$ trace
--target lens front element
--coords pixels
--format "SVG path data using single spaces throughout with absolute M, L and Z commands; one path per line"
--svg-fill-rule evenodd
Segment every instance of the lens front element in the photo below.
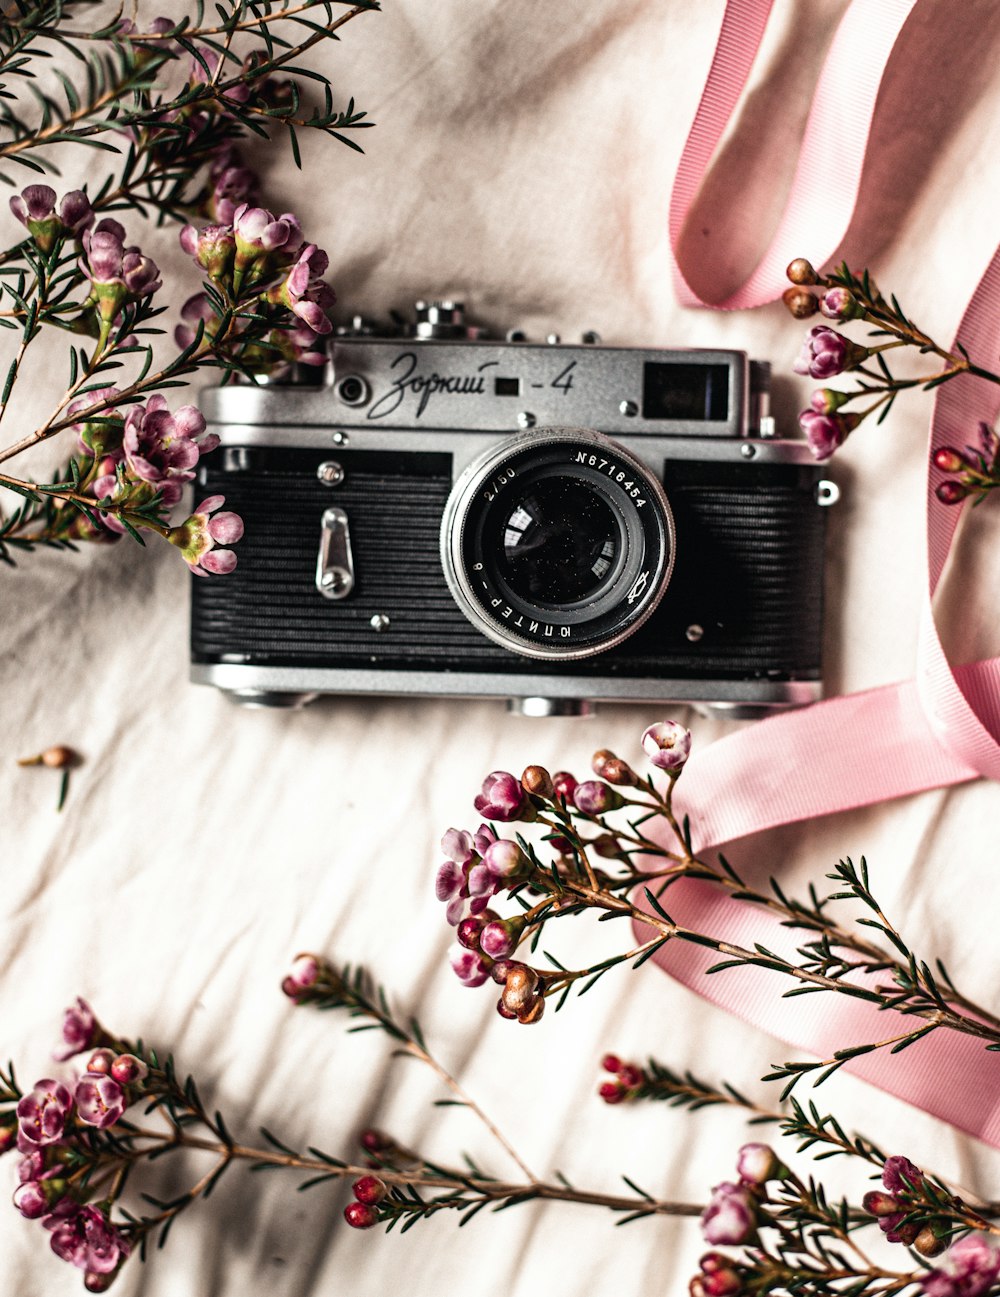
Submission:
M 442 558 L 449 585 L 461 609 L 479 630 L 505 647 L 530 657 L 577 658 L 594 655 L 618 643 L 644 622 L 659 602 L 671 574 L 674 554 L 673 518 L 660 481 L 624 448 L 592 429 L 538 429 L 491 448 L 463 473 L 452 492 L 442 523 Z

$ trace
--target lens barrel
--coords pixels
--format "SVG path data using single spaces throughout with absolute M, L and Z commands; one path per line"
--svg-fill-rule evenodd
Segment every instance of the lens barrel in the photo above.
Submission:
M 528 657 L 571 660 L 596 655 L 621 642 L 649 617 L 664 594 L 673 566 L 675 545 L 674 520 L 661 482 L 625 448 L 593 429 L 541 427 L 493 446 L 466 469 L 454 486 L 442 519 L 441 552 L 446 579 L 457 604 L 478 630 L 507 649 Z

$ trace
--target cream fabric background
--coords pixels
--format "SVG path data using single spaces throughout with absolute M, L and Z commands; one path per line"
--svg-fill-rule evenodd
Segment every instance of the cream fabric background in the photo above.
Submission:
M 461 989 L 444 963 L 449 937 L 431 887 L 443 829 L 468 822 L 481 774 L 534 761 L 581 771 L 600 745 L 633 759 L 649 709 L 606 707 L 592 722 L 518 720 L 488 702 L 333 700 L 294 716 L 243 712 L 186 680 L 186 572 L 162 545 L 141 555 L 125 544 L 72 557 L 40 552 L 0 579 L 0 710 L 2 718 L 0 957 L 3 1046 L 26 1083 L 48 1073 L 63 1006 L 82 993 L 113 1028 L 173 1051 L 247 1141 L 265 1123 L 288 1141 L 348 1153 L 357 1130 L 374 1120 L 443 1161 L 466 1149 L 502 1176 L 511 1169 L 468 1114 L 430 1106 L 441 1090 L 372 1035 L 346 1037 L 335 1019 L 291 1011 L 276 988 L 290 956 L 306 947 L 374 968 L 401 1009 L 419 1012 L 430 1041 L 538 1170 L 614 1192 L 624 1172 L 657 1195 L 698 1198 L 729 1173 L 745 1128 L 734 1114 L 681 1117 L 666 1108 L 608 1109 L 594 1097 L 601 1050 L 656 1057 L 764 1093 L 755 1080 L 786 1051 L 699 1002 L 652 969 L 609 977 L 587 997 L 527 1033 L 495 1016 L 489 992 Z M 787 431 L 810 388 L 790 374 L 803 329 L 778 306 L 730 316 L 679 309 L 671 291 L 665 226 L 670 184 L 714 46 L 722 0 L 628 0 L 601 6 L 579 0 L 388 0 L 385 13 L 361 16 L 325 56 L 337 93 L 353 94 L 375 120 L 363 159 L 334 144 L 308 140 L 301 174 L 275 149 L 257 157 L 275 208 L 292 207 L 329 254 L 343 307 L 378 312 L 425 294 L 461 293 L 481 319 L 571 339 L 592 326 L 610 343 L 737 346 L 775 363 L 775 411 Z M 702 1248 L 693 1223 L 645 1222 L 617 1232 L 611 1217 L 583 1207 L 518 1208 L 458 1232 L 446 1216 L 387 1239 L 343 1226 L 344 1192 L 324 1187 L 298 1197 L 293 1176 L 254 1177 L 234 1167 L 208 1204 L 189 1211 L 149 1267 L 131 1261 L 115 1289 L 125 1297 L 222 1297 L 263 1290 L 280 1297 L 349 1291 L 363 1297 L 394 1289 L 421 1297 L 473 1288 L 484 1297 L 683 1294 Z M 949 337 L 996 242 L 1000 170 L 1000 28 L 992 0 L 923 0 L 906 29 L 882 96 L 849 257 L 866 261 L 932 334 Z M 996 1000 L 996 788 L 981 784 L 775 834 L 770 866 L 791 882 L 817 876 L 840 855 L 867 853 L 883 901 L 926 955 L 942 955 L 971 993 Z M 828 569 L 827 684 L 836 693 L 910 675 L 922 585 L 922 485 L 928 402 L 914 397 L 880 430 L 865 428 L 835 462 L 844 500 L 832 514 Z M 749 225 L 759 244 L 784 195 L 813 80 L 844 0 L 779 0 L 752 85 L 691 225 L 721 289 L 749 267 L 749 251 L 730 252 L 731 224 Z M 845 1076 L 828 1084 L 824 1101 L 880 1141 L 996 1197 L 998 1156 Z M 997 509 L 989 503 L 968 526 L 946 599 L 946 636 L 956 661 L 996 651 Z M 6 1289 L 23 1297 L 81 1292 L 80 1276 L 50 1255 L 40 1228 L 0 1211 Z M 15 768 L 14 758 L 61 741 L 86 754 L 63 815 L 54 814 L 55 778 Z M 195 282 L 171 232 L 140 236 L 184 298 Z M 63 362 L 54 342 L 21 416 L 43 411 Z M 706 744 L 734 724 L 672 710 Z M 603 949 L 601 932 L 579 930 L 566 959 Z M 175 1191 L 198 1176 L 194 1162 L 169 1182 Z M 5 1195 L 13 1186 L 13 1159 L 1 1163 Z

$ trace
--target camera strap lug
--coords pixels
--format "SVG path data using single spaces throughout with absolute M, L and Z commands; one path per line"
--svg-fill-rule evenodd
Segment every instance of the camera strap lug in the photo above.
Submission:
M 329 507 L 322 514 L 320 545 L 315 580 L 317 589 L 326 599 L 337 600 L 346 598 L 354 588 L 355 579 L 348 518 L 346 512 L 338 507 Z

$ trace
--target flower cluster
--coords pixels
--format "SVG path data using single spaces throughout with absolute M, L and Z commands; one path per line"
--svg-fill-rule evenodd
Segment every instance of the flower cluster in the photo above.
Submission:
M 867 271 L 855 274 L 844 265 L 823 278 L 805 258 L 795 258 L 786 269 L 792 285 L 784 294 L 785 304 L 796 318 L 805 319 L 819 313 L 834 323 L 864 321 L 872 325 L 873 346 L 862 346 L 826 324 L 812 326 L 793 367 L 795 372 L 824 382 L 846 372 L 858 376 L 857 388 L 845 391 L 824 386 L 815 390 L 798 420 L 815 458 L 828 460 L 867 416 L 879 411 L 879 423 L 885 418 L 899 392 L 916 387 L 932 387 L 966 372 L 997 382 L 1000 377 L 974 365 L 960 347 L 954 352 L 939 346 L 904 315 L 896 298 L 885 299 Z M 997 436 L 982 425 L 979 448 L 968 447 L 962 452 L 947 446 L 935 452 L 932 465 L 946 476 L 936 487 L 937 498 L 944 504 L 956 504 L 971 494 L 980 498 L 1000 482 Z M 894 349 L 907 347 L 939 359 L 942 368 L 920 378 L 896 378 L 886 360 Z M 844 408 L 860 398 L 871 402 L 863 409 Z
M 545 843 L 552 855 L 551 865 L 542 865 L 536 848 L 522 839 L 500 838 L 492 824 L 483 822 L 474 833 L 452 827 L 441 840 L 446 860 L 438 869 L 435 883 L 436 897 L 447 905 L 447 920 L 456 930 L 457 944 L 451 952 L 451 967 L 464 986 L 477 987 L 490 980 L 503 988 L 496 1008 L 502 1017 L 525 1023 L 536 1023 L 543 1014 L 545 997 L 567 985 L 566 976 L 537 969 L 514 957 L 519 945 L 536 934 L 548 916 L 578 909 L 561 880 L 594 875 L 591 866 L 581 867 L 588 852 L 628 868 L 628 851 L 604 818 L 626 807 L 648 805 L 634 796 L 644 793 L 659 798 L 651 779 L 643 781 L 628 763 L 606 748 L 595 752 L 591 766 L 598 778 L 579 781 L 568 771 L 548 772 L 543 766 L 529 765 L 519 779 L 507 770 L 487 774 L 473 803 L 476 811 L 494 824 L 534 825 L 546 831 Z M 668 720 L 646 728 L 640 744 L 654 768 L 666 774 L 668 789 L 672 788 L 690 754 L 691 734 L 682 726 Z M 516 898 L 526 890 L 544 895 L 542 901 L 506 918 L 491 907 L 496 898 L 505 894 Z M 598 830 L 595 836 L 580 839 L 579 828 L 584 825 Z
M 607 1104 L 618 1104 L 636 1096 L 648 1079 L 644 1070 L 635 1064 L 624 1062 L 615 1054 L 609 1053 L 602 1058 L 601 1067 L 616 1079 L 602 1082 L 597 1091 L 600 1098 Z
M 889 1242 L 913 1245 L 920 1231 L 920 1226 L 907 1220 L 920 1200 L 920 1191 L 923 1181 L 923 1173 L 904 1156 L 896 1155 L 885 1160 L 882 1176 L 882 1182 L 886 1192 L 874 1190 L 866 1194 L 863 1201 L 864 1209 L 877 1218 L 879 1226 Z
M 79 237 L 94 223 L 94 213 L 86 193 L 79 189 L 66 194 L 58 205 L 56 192 L 49 185 L 30 185 L 9 200 L 11 212 L 28 230 L 39 249 L 45 253 L 50 253 L 59 237 Z
M 345 1207 L 344 1216 L 348 1224 L 355 1229 L 368 1229 L 377 1224 L 380 1218 L 378 1206 L 386 1197 L 388 1192 L 386 1184 L 376 1175 L 365 1175 L 354 1181 L 351 1188 L 355 1198 Z
M 63 1032 L 64 1046 L 55 1053 L 59 1061 L 91 1050 L 82 1075 L 71 1083 L 43 1077 L 15 1104 L 16 1128 L 8 1125 L 7 1147 L 15 1146 L 20 1155 L 14 1205 L 27 1219 L 38 1220 L 50 1236 L 50 1247 L 57 1256 L 84 1271 L 85 1288 L 95 1293 L 108 1289 L 133 1247 L 126 1229 L 111 1222 L 107 1201 L 92 1202 L 88 1177 L 81 1172 L 92 1160 L 90 1131 L 106 1131 L 120 1121 L 127 1108 L 145 1094 L 148 1064 L 116 1042 L 103 1030 L 86 1001 L 79 1000 L 66 1013 Z

